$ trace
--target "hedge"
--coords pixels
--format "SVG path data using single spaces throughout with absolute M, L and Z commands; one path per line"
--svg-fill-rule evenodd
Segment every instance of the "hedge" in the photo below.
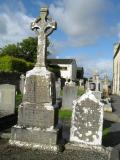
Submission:
M 13 57 L 7 55 L 5 56 L 0 57 L 0 71 L 3 72 L 15 72 L 24 73 L 29 70 L 33 68 L 33 64 L 29 62 L 26 62 L 25 60 Z

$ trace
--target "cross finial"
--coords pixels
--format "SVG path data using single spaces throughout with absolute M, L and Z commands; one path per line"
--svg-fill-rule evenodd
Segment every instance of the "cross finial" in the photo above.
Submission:
M 40 11 L 40 15 L 35 21 L 31 23 L 31 29 L 36 31 L 38 35 L 38 40 L 37 55 L 37 61 L 36 66 L 41 67 L 45 67 L 46 65 L 46 61 L 47 45 L 47 41 L 46 43 L 47 36 L 51 34 L 56 28 L 56 22 L 54 21 L 48 16 L 49 12 L 47 7 L 42 7 Z

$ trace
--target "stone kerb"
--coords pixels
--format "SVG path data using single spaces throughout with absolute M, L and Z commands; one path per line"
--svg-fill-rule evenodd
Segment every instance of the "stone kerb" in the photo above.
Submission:
M 73 109 L 71 126 L 70 135 L 70 142 L 76 143 L 80 143 L 88 145 L 101 145 L 102 143 L 102 138 L 103 120 L 103 104 L 98 100 L 95 97 L 92 93 L 93 92 L 89 91 L 82 96 L 76 100 L 74 102 Z

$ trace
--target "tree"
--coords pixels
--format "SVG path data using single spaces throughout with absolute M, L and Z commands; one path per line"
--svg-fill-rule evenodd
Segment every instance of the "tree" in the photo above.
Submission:
M 1 56 L 6 55 L 12 56 L 14 57 L 23 59 L 29 62 L 31 62 L 35 63 L 36 62 L 37 52 L 37 37 L 29 37 L 25 39 L 21 42 L 16 44 L 9 44 L 2 48 L 1 51 Z M 47 40 L 47 45 L 48 47 L 50 43 L 48 39 Z M 47 52 L 47 55 L 51 53 L 49 52 Z
M 17 57 L 19 54 L 19 50 L 18 45 L 14 44 L 9 44 L 5 46 L 6 47 L 1 48 L 1 54 L 2 56 L 7 55 Z
M 22 58 L 26 60 L 26 61 L 35 62 L 36 60 L 37 46 L 37 38 L 35 37 L 30 37 L 26 39 L 25 39 L 20 43 L 19 44 L 19 49 L 20 51 L 19 58 Z

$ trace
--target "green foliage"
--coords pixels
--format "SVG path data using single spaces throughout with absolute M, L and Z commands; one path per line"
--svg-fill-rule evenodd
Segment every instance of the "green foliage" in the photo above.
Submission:
M 110 132 L 110 129 L 109 128 L 105 128 L 103 131 L 103 136 L 107 136 Z
M 22 100 L 22 94 L 17 94 L 16 97 L 16 107 L 17 107 L 21 104 Z
M 1 55 L 0 56 L 4 56 L 7 55 L 22 59 L 26 60 L 26 61 L 34 63 L 36 62 L 37 54 L 37 37 L 29 37 L 25 39 L 21 42 L 16 44 L 9 44 L 4 47 L 0 50 L 1 51 Z M 47 45 L 48 47 L 50 43 L 48 39 L 47 40 Z M 47 55 L 51 53 L 47 52 Z
M 78 87 L 77 91 L 77 95 L 78 97 L 82 96 L 85 92 L 84 88 L 82 88 Z
M 77 70 L 77 79 L 83 79 L 84 71 L 83 67 L 78 67 Z
M 33 67 L 33 64 L 29 62 L 29 63 L 22 59 L 17 58 L 6 55 L 7 56 L 1 56 L 0 59 L 0 71 L 9 72 L 17 72 L 24 73 Z
M 59 112 L 59 116 L 61 120 L 70 120 L 72 115 L 72 111 L 67 109 L 63 109 L 65 110 L 60 110 Z
M 31 62 L 35 62 L 36 58 L 37 48 L 37 38 L 35 37 L 36 38 L 32 37 L 28 37 L 30 38 L 24 39 L 20 44 L 19 42 L 19 47 L 20 51 L 19 58 L 22 58 L 26 60 L 27 61 Z
M 60 77 L 60 67 L 56 65 L 48 65 L 48 70 L 49 70 L 55 74 L 56 78 Z
M 1 49 L 1 56 L 3 56 L 7 55 L 17 57 L 19 54 L 19 48 L 17 43 L 17 45 L 15 44 L 9 44 L 7 45 Z

